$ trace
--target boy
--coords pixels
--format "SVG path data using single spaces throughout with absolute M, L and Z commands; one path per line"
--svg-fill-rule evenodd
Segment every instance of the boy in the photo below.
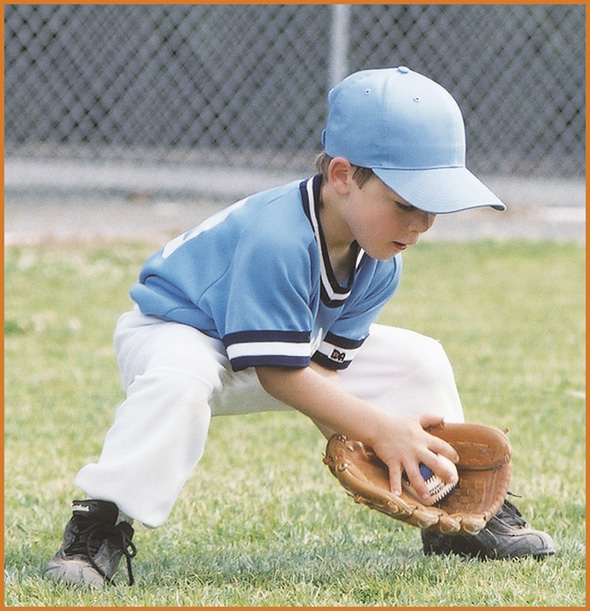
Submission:
M 399 494 L 403 469 L 419 493 L 428 496 L 417 466 L 421 461 L 449 483 L 458 476 L 439 456 L 458 461 L 452 447 L 426 432 L 424 427 L 442 421 L 463 421 L 463 413 L 450 363 L 438 342 L 410 331 L 373 324 L 377 314 L 399 286 L 402 253 L 429 229 L 437 215 L 486 205 L 502 210 L 506 206 L 466 169 L 464 127 L 460 110 L 449 93 L 433 81 L 405 67 L 363 71 L 349 76 L 329 93 L 330 112 L 322 140 L 325 147 L 316 176 L 243 199 L 174 240 L 148 260 L 131 292 L 136 308 L 120 317 L 115 334 L 115 346 L 127 397 L 117 411 L 98 463 L 85 466 L 74 480 L 88 500 L 75 501 L 62 546 L 44 571 L 47 576 L 69 583 L 85 583 L 98 587 L 110 580 L 124 554 L 132 583 L 130 560 L 134 553 L 132 520 L 155 528 L 165 522 L 180 490 L 202 455 L 212 415 L 294 408 L 312 419 L 326 437 L 337 431 L 368 444 L 389 467 L 391 490 Z M 549 535 L 529 528 L 513 505 L 507 503 L 478 537 L 449 537 L 423 532 L 424 553 L 455 553 L 498 558 L 547 555 L 555 552 Z

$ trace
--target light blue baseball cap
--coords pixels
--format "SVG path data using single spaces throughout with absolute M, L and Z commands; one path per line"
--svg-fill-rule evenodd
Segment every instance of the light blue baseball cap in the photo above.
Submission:
M 350 75 L 328 93 L 330 109 L 322 140 L 326 154 L 332 157 L 343 156 L 354 165 L 371 168 L 382 181 L 410 204 L 424 211 L 439 214 L 486 206 L 501 210 L 507 208 L 465 165 L 466 145 L 464 124 L 461 112 L 453 97 L 441 86 L 430 79 L 405 67 L 396 67 L 361 71 Z

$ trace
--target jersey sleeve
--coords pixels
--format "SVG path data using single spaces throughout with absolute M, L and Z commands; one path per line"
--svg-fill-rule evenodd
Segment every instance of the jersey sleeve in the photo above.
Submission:
M 389 301 L 395 292 L 401 279 L 402 263 L 401 256 L 382 264 L 377 262 L 375 272 L 367 283 L 365 290 L 351 296 L 343 309 L 341 314 L 333 323 L 313 355 L 312 360 L 329 369 L 336 370 L 347 368 L 354 359 L 369 334 L 371 325 L 376 320 L 385 304 Z
M 309 245 L 295 239 L 283 239 L 269 222 L 265 221 L 269 228 L 257 227 L 242 233 L 230 265 L 220 282 L 208 292 L 208 296 L 218 309 L 214 316 L 218 323 L 219 332 L 234 371 L 254 366 L 277 366 L 304 367 L 309 365 L 311 353 L 310 341 L 313 322 L 313 290 L 310 266 L 312 258 Z M 217 289 L 224 295 L 225 300 L 214 294 Z

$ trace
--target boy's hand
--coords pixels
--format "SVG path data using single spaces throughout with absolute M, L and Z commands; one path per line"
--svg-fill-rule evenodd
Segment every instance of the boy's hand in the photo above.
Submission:
M 423 415 L 419 417 L 405 417 L 395 418 L 390 422 L 391 430 L 385 427 L 371 444 L 374 452 L 387 466 L 389 470 L 390 488 L 393 495 L 400 496 L 402 489 L 402 472 L 405 471 L 413 487 L 422 498 L 428 499 L 429 491 L 419 471 L 419 464 L 423 463 L 446 482 L 455 484 L 459 478 L 456 469 L 450 467 L 447 462 L 440 459 L 439 455 L 445 456 L 454 463 L 458 462 L 459 456 L 453 447 L 441 439 L 427 432 L 425 428 L 441 424 L 443 419 L 437 416 L 429 415 Z

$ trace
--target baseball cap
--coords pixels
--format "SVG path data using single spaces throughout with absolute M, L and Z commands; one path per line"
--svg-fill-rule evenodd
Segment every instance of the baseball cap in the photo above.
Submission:
M 350 75 L 332 89 L 328 95 L 330 108 L 326 127 L 322 134 L 325 153 L 331 157 L 342 156 L 355 165 L 370 168 L 382 181 L 410 204 L 424 211 L 439 214 L 486 206 L 501 210 L 507 207 L 465 166 L 466 144 L 463 117 L 455 100 L 444 88 L 430 79 L 405 67 L 401 66 L 361 71 Z

